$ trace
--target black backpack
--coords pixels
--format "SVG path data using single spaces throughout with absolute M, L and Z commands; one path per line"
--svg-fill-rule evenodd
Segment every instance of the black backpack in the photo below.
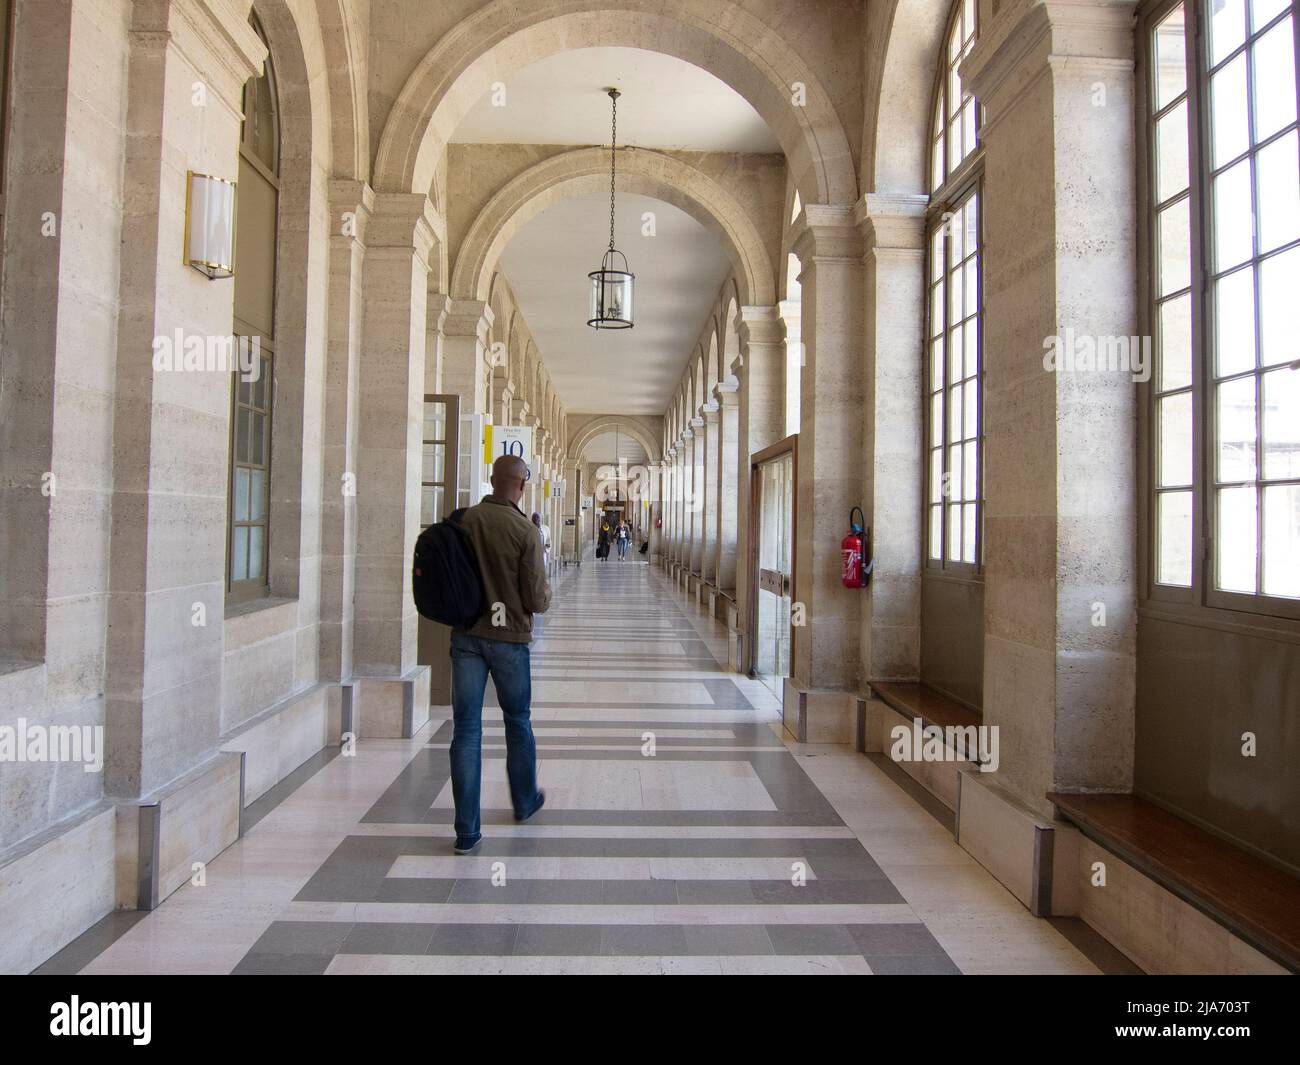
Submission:
M 414 552 L 412 578 L 413 598 L 419 615 L 453 627 L 470 627 L 485 611 L 485 598 L 480 571 L 469 536 L 460 524 L 463 508 L 451 513 L 445 520 L 429 526 L 418 537 Z

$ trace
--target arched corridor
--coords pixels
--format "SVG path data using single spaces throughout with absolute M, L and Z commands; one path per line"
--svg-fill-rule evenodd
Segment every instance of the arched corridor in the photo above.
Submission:
M 1300 0 L 0 0 L 0 908 L 18 931 L 0 938 L 2 973 L 445 973 L 1276 974 L 1300 970 L 1300 318 Z M 487 683 L 480 834 L 469 774 L 480 663 Z

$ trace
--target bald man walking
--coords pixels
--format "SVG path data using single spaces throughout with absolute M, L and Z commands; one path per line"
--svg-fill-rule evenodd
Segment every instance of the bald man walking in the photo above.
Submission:
M 507 751 L 506 766 L 515 821 L 524 822 L 541 809 L 546 796 L 537 786 L 535 742 L 530 719 L 531 685 L 529 645 L 532 637 L 532 614 L 546 612 L 551 598 L 540 531 L 517 507 L 530 473 L 522 458 L 504 455 L 494 462 L 491 478 L 492 492 L 463 512 L 459 523 L 468 535 L 481 571 L 487 611 L 473 626 L 453 629 L 451 640 L 453 718 L 453 735 L 450 747 L 451 778 L 455 808 L 455 853 L 469 854 L 481 843 L 480 818 L 482 710 L 487 676 L 492 676 L 504 717 Z

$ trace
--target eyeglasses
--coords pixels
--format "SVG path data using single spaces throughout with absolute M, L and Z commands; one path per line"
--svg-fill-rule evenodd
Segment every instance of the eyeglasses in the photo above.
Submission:
M 522 479 L 526 484 L 531 478 L 531 470 L 525 465 L 525 474 Z

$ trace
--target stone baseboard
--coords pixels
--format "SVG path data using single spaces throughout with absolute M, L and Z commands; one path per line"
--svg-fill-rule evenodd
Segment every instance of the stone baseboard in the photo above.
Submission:
M 856 696 L 852 693 L 835 690 L 803 690 L 788 677 L 783 682 L 783 726 L 797 742 L 823 744 L 851 744 L 853 740 L 853 725 L 855 718 Z
M 360 738 L 411 738 L 429 721 L 430 667 L 419 666 L 403 677 L 360 677 L 353 680 L 354 733 Z

